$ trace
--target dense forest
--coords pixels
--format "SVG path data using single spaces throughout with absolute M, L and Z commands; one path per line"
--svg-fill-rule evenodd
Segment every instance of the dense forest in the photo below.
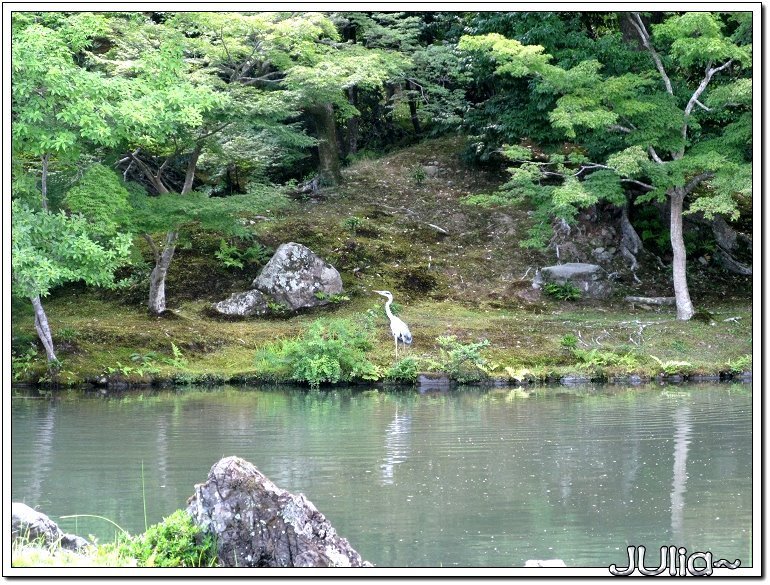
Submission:
M 199 371 L 246 371 L 255 361 L 272 373 L 269 356 L 304 355 L 312 338 L 341 340 L 335 354 L 353 362 L 350 377 L 377 380 L 384 370 L 363 358 L 372 345 L 358 333 L 319 319 L 293 347 L 275 345 L 301 327 L 279 316 L 260 325 L 215 321 L 197 304 L 198 317 L 173 316 L 182 301 L 232 293 L 239 280 L 251 280 L 283 238 L 311 245 L 341 269 L 349 296 L 335 299 L 363 311 L 377 300 L 375 295 L 356 297 L 356 282 L 380 289 L 383 278 L 401 301 L 430 297 L 436 302 L 411 315 L 440 340 L 435 347 L 444 371 L 469 359 L 481 372 L 514 368 L 504 351 L 494 360 L 481 361 L 482 335 L 452 337 L 452 331 L 427 328 L 450 300 L 477 308 L 482 299 L 468 287 L 460 294 L 452 287 L 483 271 L 493 251 L 469 250 L 490 233 L 481 216 L 515 223 L 506 236 L 512 256 L 552 263 L 560 260 L 558 244 L 588 221 L 612 221 L 623 240 L 618 253 L 629 286 L 675 298 L 675 316 L 664 327 L 682 327 L 702 310 L 691 294 L 693 274 L 708 269 L 699 282 L 733 291 L 751 286 L 752 180 L 752 13 L 745 12 L 14 12 L 11 25 L 12 291 L 14 302 L 14 365 L 20 379 L 45 379 L 44 371 L 73 371 L 79 361 L 92 363 L 71 376 L 78 381 L 121 370 L 143 380 L 154 364 L 165 371 L 200 357 Z M 623 315 L 610 325 L 601 314 L 592 346 L 572 322 L 553 332 L 536 364 L 521 360 L 516 366 L 587 364 L 642 370 L 643 358 L 630 358 L 650 323 Z M 699 355 L 712 318 L 680 330 L 680 347 L 656 348 L 657 369 L 668 350 L 671 366 L 686 348 Z M 751 338 L 741 328 L 712 367 L 745 369 Z M 304 381 L 346 379 L 322 360 L 306 366 Z M 258 338 L 234 357 L 211 357 L 243 333 Z M 387 369 L 396 378 L 430 367 L 411 358 Z M 387 164 L 399 166 L 402 183 L 390 189 L 382 184 Z M 441 166 L 456 174 L 439 189 L 432 172 Z M 600 334 L 608 330 L 618 338 L 610 360 Z M 395 216 L 411 223 L 399 232 L 388 231 Z M 438 243 L 443 238 L 453 244 L 454 265 Z M 196 263 L 204 254 L 214 265 L 210 273 Z M 424 258 L 415 260 L 405 246 L 421 248 Z M 216 284 L 189 286 L 195 276 Z M 497 306 L 505 308 L 506 293 L 499 293 Z M 544 354 L 562 355 L 546 364 Z

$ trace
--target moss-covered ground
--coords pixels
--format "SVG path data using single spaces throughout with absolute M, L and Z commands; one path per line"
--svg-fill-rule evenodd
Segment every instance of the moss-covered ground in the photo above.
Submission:
M 487 373 L 502 379 L 561 377 L 567 375 L 610 377 L 633 373 L 645 376 L 674 373 L 716 375 L 751 369 L 752 335 L 751 279 L 734 278 L 714 267 L 690 263 L 693 301 L 706 318 L 677 322 L 673 307 L 646 309 L 622 301 L 625 294 L 653 296 L 670 294 L 670 271 L 650 262 L 638 274 L 642 283 L 620 279 L 615 296 L 607 301 L 560 301 L 534 293 L 529 283 L 537 267 L 555 263 L 554 253 L 520 248 L 519 244 L 531 220 L 526 209 L 490 209 L 465 205 L 464 196 L 491 191 L 505 179 L 500 173 L 463 166 L 459 138 L 428 141 L 379 159 L 360 160 L 345 169 L 345 185 L 316 199 L 296 200 L 279 210 L 260 212 L 252 227 L 254 240 L 235 244 L 245 248 L 255 242 L 272 249 L 289 240 L 306 245 L 340 269 L 348 301 L 293 316 L 228 320 L 213 316 L 208 307 L 232 292 L 247 289 L 259 270 L 259 263 L 246 263 L 243 269 L 227 267 L 216 256 L 222 236 L 193 231 L 182 240 L 166 283 L 170 312 L 161 318 L 149 315 L 144 306 L 146 292 L 140 278 L 134 287 L 115 292 L 74 286 L 58 290 L 44 301 L 62 365 L 57 382 L 71 384 L 108 379 L 144 383 L 167 379 L 179 382 L 219 382 L 258 379 L 254 354 L 267 344 L 297 336 L 314 320 L 323 316 L 354 317 L 374 308 L 378 311 L 377 339 L 369 359 L 384 368 L 394 362 L 394 347 L 376 288 L 393 290 L 401 315 L 414 333 L 414 345 L 406 351 L 424 364 L 439 362 L 438 336 L 455 335 L 460 342 L 490 341 L 484 352 Z M 47 380 L 42 350 L 35 357 L 26 352 L 35 339 L 31 309 L 15 302 L 12 323 L 15 377 L 20 381 Z M 423 176 L 422 165 L 437 166 L 437 176 Z

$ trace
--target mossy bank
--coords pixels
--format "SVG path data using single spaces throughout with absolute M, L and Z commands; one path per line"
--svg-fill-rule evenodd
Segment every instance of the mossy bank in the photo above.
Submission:
M 297 380 L 289 365 L 263 360 L 266 350 L 280 357 L 281 343 L 303 339 L 315 321 L 345 321 L 354 330 L 366 323 L 371 336 L 359 347 L 369 369 L 343 371 L 339 381 L 410 382 L 422 371 L 442 374 L 461 381 L 515 383 L 573 378 L 606 380 L 626 376 L 735 376 L 751 370 L 752 336 L 752 278 L 732 276 L 715 265 L 691 262 L 689 278 L 699 318 L 678 322 L 673 307 L 650 308 L 626 303 L 624 295 L 671 295 L 670 270 L 657 259 L 648 258 L 633 277 L 620 275 L 613 296 L 604 301 L 582 299 L 564 300 L 531 290 L 535 269 L 557 262 L 553 252 L 520 248 L 519 244 L 533 220 L 526 208 L 490 209 L 465 204 L 467 196 L 492 190 L 504 180 L 499 172 L 463 166 L 460 159 L 461 139 L 431 140 L 378 159 L 362 159 L 346 168 L 344 186 L 315 199 L 289 201 L 253 224 L 251 240 L 227 240 L 217 233 L 188 231 L 169 273 L 167 288 L 169 310 L 163 317 L 149 315 L 144 305 L 149 249 L 128 273 L 133 286 L 113 292 L 76 286 L 57 289 L 45 303 L 61 363 L 55 375 L 47 371 L 43 353 L 37 345 L 32 312 L 22 303 L 14 304 L 12 323 L 13 376 L 16 382 L 75 385 L 85 383 L 109 384 L 210 383 Z M 286 241 L 300 242 L 337 267 L 342 276 L 347 300 L 295 315 L 229 320 L 211 314 L 210 305 L 235 291 L 246 290 L 271 251 Z M 397 310 L 414 334 L 413 346 L 396 358 L 381 298 L 371 291 L 384 288 L 393 291 Z M 435 167 L 430 176 L 418 175 L 414 168 Z

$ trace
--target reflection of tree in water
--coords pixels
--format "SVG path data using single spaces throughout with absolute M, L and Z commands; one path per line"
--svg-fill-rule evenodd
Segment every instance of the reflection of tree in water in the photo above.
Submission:
M 31 480 L 29 488 L 29 502 L 34 502 L 33 506 L 40 505 L 43 493 L 42 482 L 50 471 L 53 459 L 53 448 L 55 444 L 56 416 L 58 408 L 52 402 L 47 408 L 45 416 L 42 419 L 38 427 L 33 440 L 35 459 L 35 465 L 37 472 L 31 474 Z
M 384 458 L 384 462 L 381 466 L 383 484 L 394 484 L 394 466 L 407 460 L 409 449 L 409 432 L 411 428 L 411 415 L 407 413 L 400 414 L 397 408 L 393 419 L 386 429 L 385 438 L 385 448 L 386 454 Z
M 674 456 L 672 490 L 670 495 L 671 501 L 671 529 L 674 542 L 681 542 L 683 533 L 683 516 L 685 503 L 684 499 L 687 477 L 686 465 L 692 427 L 690 408 L 686 406 L 682 406 L 675 411 L 674 416 L 675 425 L 674 440 Z

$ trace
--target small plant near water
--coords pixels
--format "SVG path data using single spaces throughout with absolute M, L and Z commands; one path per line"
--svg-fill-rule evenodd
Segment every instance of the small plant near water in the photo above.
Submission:
M 749 353 L 739 357 L 734 360 L 728 360 L 727 365 L 727 371 L 734 375 L 743 373 L 744 371 L 748 371 L 752 369 L 752 357 Z
M 670 376 L 680 374 L 686 375 L 692 372 L 693 366 L 690 362 L 684 361 L 668 360 L 664 361 L 655 356 L 650 355 L 650 358 L 657 362 L 663 374 Z
M 461 383 L 477 382 L 487 376 L 489 371 L 489 363 L 481 354 L 482 349 L 489 346 L 489 341 L 485 339 L 478 342 L 465 344 L 459 341 L 456 336 L 441 336 L 436 339 L 440 349 L 440 360 L 432 365 L 437 369 L 445 372 L 452 378 Z
M 592 368 L 615 367 L 622 367 L 626 369 L 632 369 L 638 367 L 640 363 L 638 356 L 630 352 L 624 354 L 620 354 L 613 351 L 604 350 L 597 348 L 586 349 L 574 348 L 572 352 L 578 362 Z
M 114 546 L 120 555 L 136 559 L 137 565 L 144 567 L 212 567 L 216 565 L 216 546 L 213 536 L 203 532 L 201 528 L 194 523 L 192 517 L 185 510 L 177 510 L 160 523 L 150 526 L 145 533 L 134 537 L 122 535 Z
M 307 383 L 316 390 L 323 383 L 334 383 L 358 379 L 369 380 L 378 380 L 381 376 L 380 369 L 367 358 L 366 352 L 372 348 L 373 333 L 371 321 L 367 319 L 362 323 L 352 321 L 348 319 L 335 319 L 321 318 L 312 323 L 302 336 L 294 340 L 285 341 L 263 348 L 256 356 L 257 368 L 270 376 L 280 377 L 286 374 L 295 381 Z
M 415 357 L 409 356 L 400 360 L 394 364 L 386 371 L 385 376 L 387 380 L 402 382 L 413 382 L 417 380 L 419 369 L 418 361 Z
M 581 292 L 578 287 L 571 283 L 568 282 L 563 284 L 553 283 L 546 283 L 543 288 L 543 291 L 549 296 L 562 301 L 573 301 L 581 299 Z
M 18 354 L 12 353 L 11 356 L 11 369 L 13 381 L 20 381 L 26 379 L 31 372 L 38 355 L 38 349 L 31 343 L 26 350 Z
M 560 342 L 561 347 L 568 349 L 575 349 L 577 346 L 579 340 L 578 337 L 571 333 L 568 333 L 563 336 Z

